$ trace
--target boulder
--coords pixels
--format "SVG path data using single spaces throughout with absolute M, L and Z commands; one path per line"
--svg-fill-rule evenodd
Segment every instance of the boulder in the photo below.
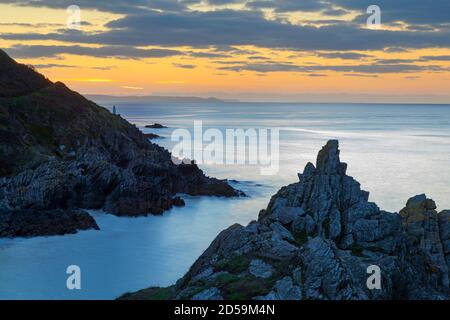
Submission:
M 274 268 L 269 264 L 259 259 L 253 259 L 250 263 L 249 269 L 249 273 L 256 277 L 263 278 L 267 278 L 271 277 L 274 271 Z
M 191 300 L 223 300 L 219 289 L 214 287 L 215 288 L 212 288 L 206 289 L 200 292 L 193 296 Z

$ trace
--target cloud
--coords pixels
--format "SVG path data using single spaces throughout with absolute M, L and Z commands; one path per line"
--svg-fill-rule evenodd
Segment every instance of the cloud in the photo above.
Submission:
M 382 51 L 389 53 L 400 53 L 406 52 L 410 51 L 406 48 L 398 47 L 389 47 L 387 48 L 386 48 Z
M 351 74 L 343 74 L 344 76 L 351 77 L 357 77 L 374 78 L 378 78 L 378 75 L 361 74 L 353 73 L 349 73 Z
M 132 47 L 120 46 L 105 46 L 96 48 L 76 45 L 72 46 L 32 45 L 18 45 L 5 49 L 10 55 L 16 58 L 27 58 L 50 57 L 55 57 L 62 54 L 71 54 L 105 58 L 105 57 L 128 58 L 161 58 L 179 55 L 183 55 L 184 53 L 178 50 L 166 49 L 141 49 Z
M 40 69 L 60 68 L 77 68 L 77 66 L 72 65 L 58 64 L 51 63 L 47 64 L 37 64 L 33 65 L 35 68 Z
M 350 13 L 349 12 L 349 11 L 341 9 L 328 9 L 323 11 L 322 10 L 322 14 L 329 16 L 342 16 Z
M 61 64 L 53 63 L 49 63 L 47 64 L 34 64 L 33 67 L 37 69 L 42 69 L 61 68 L 84 68 L 79 66 L 73 65 Z M 90 69 L 97 70 L 111 70 L 117 67 L 113 66 L 98 66 L 96 67 L 90 67 Z
M 244 71 L 251 71 L 263 73 L 272 72 L 282 72 L 301 71 L 305 70 L 301 67 L 293 64 L 285 63 L 249 63 L 247 64 L 243 64 L 231 66 L 221 67 L 219 69 L 223 70 L 239 72 Z
M 297 11 L 312 12 L 320 11 L 324 9 L 331 10 L 331 6 L 327 1 L 313 0 L 259 0 L 247 2 L 246 7 L 253 9 L 274 9 L 275 12 L 293 12 Z
M 185 3 L 189 3 L 189 1 L 177 0 L 113 0 L 115 1 L 107 0 L 78 0 L 74 2 L 73 0 L 0 0 L 0 3 L 7 3 L 19 6 L 36 7 L 44 7 L 56 9 L 64 9 L 71 5 L 78 5 L 82 10 L 87 9 L 94 9 L 99 11 L 106 12 L 126 14 L 139 13 L 143 11 L 159 10 L 172 11 L 182 11 L 186 9 Z
M 429 25 L 449 24 L 450 1 L 446 0 L 425 1 L 421 0 L 379 0 L 375 2 L 371 0 L 207 0 L 210 5 L 224 5 L 240 3 L 250 10 L 271 9 L 277 13 L 300 12 L 314 12 L 321 13 L 331 16 L 341 16 L 350 11 L 356 11 L 362 14 L 355 20 L 361 22 L 367 18 L 366 10 L 368 6 L 375 4 L 382 9 L 382 21 L 389 23 L 395 23 L 400 21 L 420 25 L 425 28 Z M 188 13 L 188 5 L 206 2 L 199 0 L 97 0 L 77 0 L 75 4 L 84 9 L 94 9 L 99 11 L 131 15 L 140 14 L 144 12 L 162 12 Z M 21 6 L 44 7 L 62 9 L 74 4 L 73 0 L 0 0 L 0 3 L 6 3 Z
M 414 59 L 378 59 L 377 58 L 376 63 L 381 64 L 403 64 L 414 63 L 422 60 Z
M 390 23 L 392 22 L 403 21 L 412 24 L 434 24 L 449 23 L 450 1 L 446 0 L 435 0 L 431 1 L 415 0 L 378 0 L 374 2 L 373 0 L 331 0 L 334 4 L 346 9 L 357 10 L 365 13 L 367 7 L 373 4 L 378 5 L 381 9 L 382 17 L 382 21 Z
M 270 60 L 270 58 L 262 56 L 251 56 L 247 58 L 250 60 Z
M 208 3 L 212 5 L 228 5 L 233 4 L 242 3 L 242 0 L 207 0 Z
M 226 58 L 230 57 L 230 55 L 216 52 L 188 52 L 189 56 L 199 58 Z
M 439 56 L 423 56 L 422 55 L 421 60 L 432 61 L 450 61 L 450 55 L 441 55 Z
M 99 70 L 111 70 L 117 68 L 116 66 L 95 66 L 97 67 L 93 67 L 90 69 Z
M 367 58 L 371 57 L 371 55 L 358 53 L 352 52 L 331 52 L 327 53 L 316 53 L 317 56 L 325 58 L 338 59 L 347 59 L 351 60 Z
M 238 72 L 247 70 L 263 74 L 271 72 L 297 72 L 315 74 L 326 71 L 344 72 L 355 76 L 380 73 L 405 73 L 425 71 L 437 72 L 449 70 L 435 65 L 419 66 L 413 64 L 417 62 L 436 61 L 450 61 L 449 56 L 424 56 L 419 59 L 379 59 L 369 63 L 365 60 L 362 65 L 301 66 L 290 63 L 272 61 L 261 53 L 239 48 L 244 46 L 308 52 L 327 59 L 359 60 L 373 58 L 372 55 L 354 51 L 383 50 L 388 53 L 405 52 L 411 49 L 426 48 L 450 48 L 450 1 L 438 0 L 427 2 L 415 0 L 380 0 L 376 2 L 382 9 L 382 22 L 399 25 L 402 20 L 413 25 L 403 31 L 383 30 L 369 30 L 356 22 L 364 22 L 366 15 L 365 10 L 373 2 L 368 0 L 241 0 L 208 0 L 212 5 L 222 5 L 245 2 L 248 10 L 217 9 L 210 11 L 191 11 L 187 9 L 190 4 L 199 3 L 200 0 L 131 0 L 106 1 L 77 0 L 77 4 L 83 9 L 92 9 L 122 14 L 122 17 L 106 24 L 107 30 L 96 33 L 62 29 L 45 34 L 41 32 L 29 33 L 2 33 L 0 38 L 24 42 L 28 40 L 52 40 L 64 42 L 68 45 L 15 45 L 6 50 L 15 58 L 57 57 L 64 54 L 82 55 L 94 57 L 127 59 L 158 58 L 177 56 L 210 59 L 232 58 L 236 55 L 248 55 L 249 63 L 242 61 L 213 61 L 222 65 L 219 69 Z M 296 11 L 316 12 L 332 16 L 340 16 L 351 11 L 358 11 L 362 14 L 352 22 L 324 18 L 320 27 L 316 25 L 296 25 L 276 19 L 268 20 L 260 9 L 271 8 L 282 17 L 284 13 Z M 37 7 L 64 8 L 71 4 L 72 0 L 20 0 L 14 1 L 0 0 L 0 3 L 12 3 Z M 179 63 L 173 66 L 192 70 L 196 65 Z M 141 49 L 145 46 L 154 46 L 159 48 Z M 189 47 L 182 51 L 179 46 Z M 106 66 L 97 70 L 108 70 Z M 94 48 L 90 44 L 101 45 Z
M 247 62 L 243 60 L 239 61 L 240 60 L 231 60 L 229 61 L 215 61 L 213 62 L 217 64 L 228 65 L 244 64 Z
M 318 27 L 303 25 L 294 25 L 274 20 L 266 20 L 262 13 L 255 11 L 218 10 L 207 12 L 158 12 L 150 11 L 137 14 L 130 14 L 122 18 L 107 23 L 109 30 L 97 33 L 86 33 L 70 30 L 63 30 L 47 34 L 36 33 L 20 34 L 0 34 L 1 38 L 9 40 L 53 40 L 80 43 L 100 44 L 106 46 L 146 46 L 151 45 L 167 47 L 178 46 L 203 47 L 218 46 L 236 46 L 251 45 L 259 47 L 299 50 L 343 51 L 364 50 L 378 50 L 390 47 L 415 48 L 444 47 L 450 47 L 450 33 L 447 29 L 433 32 L 413 31 L 370 30 L 362 28 L 358 24 L 342 22 L 335 24 Z
M 447 71 L 449 69 L 434 65 L 423 66 L 410 64 L 378 64 L 348 65 L 333 65 L 329 66 L 323 65 L 298 65 L 286 63 L 250 63 L 246 64 L 242 64 L 231 66 L 222 67 L 218 69 L 239 72 L 246 71 L 250 71 L 262 73 L 277 72 L 305 72 L 307 73 L 325 71 L 350 73 L 369 74 L 405 73 L 422 72 L 420 71 L 438 72 Z
M 193 69 L 197 67 L 196 65 L 188 64 L 183 64 L 175 63 L 172 65 L 178 68 L 191 69 Z

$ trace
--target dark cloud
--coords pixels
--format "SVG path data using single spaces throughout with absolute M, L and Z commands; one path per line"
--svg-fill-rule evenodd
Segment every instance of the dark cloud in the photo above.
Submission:
M 43 69 L 62 68 L 85 68 L 84 66 L 80 66 L 63 64 L 51 63 L 47 63 L 49 64 L 35 64 L 31 66 L 34 68 L 39 69 Z M 115 66 L 105 66 L 103 67 L 99 66 L 97 67 L 91 67 L 88 69 L 99 70 L 110 70 L 116 68 Z
M 286 63 L 250 63 L 246 64 L 242 64 L 223 67 L 219 69 L 238 72 L 246 71 L 250 71 L 262 73 L 275 72 L 305 72 L 309 73 L 312 72 L 329 71 L 350 73 L 369 74 L 400 73 L 408 73 L 425 71 L 434 72 L 448 71 L 448 69 L 439 66 L 433 65 L 422 66 L 409 64 L 380 64 L 348 65 L 335 65 L 331 66 L 315 65 L 311 66 L 307 65 L 298 65 Z
M 361 14 L 356 21 L 363 22 L 367 17 L 366 9 L 371 5 L 376 4 L 382 9 L 382 21 L 389 23 L 395 23 L 400 21 L 420 25 L 423 30 L 428 29 L 427 25 L 449 24 L 450 0 L 434 0 L 430 1 L 416 0 L 374 0 L 208 0 L 209 4 L 222 5 L 240 3 L 246 3 L 247 8 L 256 10 L 265 8 L 272 9 L 276 12 L 282 13 L 298 11 L 311 12 L 320 12 L 333 16 L 340 16 L 351 10 L 360 12 Z M 95 9 L 99 11 L 126 14 L 139 14 L 143 12 L 161 11 L 185 13 L 188 5 L 201 2 L 201 0 L 97 0 L 24 0 L 0 0 L 0 3 L 7 3 L 22 6 L 27 6 L 57 8 L 65 8 L 74 4 L 83 9 Z
M 37 64 L 33 65 L 35 68 L 40 69 L 60 68 L 77 68 L 77 66 L 71 65 L 59 64 L 55 64 L 49 63 L 51 64 Z
M 235 61 L 215 61 L 213 62 L 217 64 L 228 65 L 244 64 L 247 62 L 245 61 L 239 61 L 233 60 Z
M 262 56 L 251 56 L 247 58 L 250 60 L 270 60 L 270 58 Z
M 192 69 L 196 68 L 196 65 L 188 64 L 182 64 L 176 63 L 172 65 L 178 68 L 188 69 Z
M 139 13 L 143 11 L 157 10 L 174 11 L 182 11 L 186 9 L 185 4 L 191 1 L 175 0 L 97 0 L 93 1 L 93 0 L 34 0 L 0 0 L 0 3 L 8 3 L 20 6 L 45 7 L 57 9 L 64 9 L 72 5 L 76 5 L 83 9 L 94 9 L 100 11 L 106 12 L 126 14 Z
M 261 0 L 247 2 L 246 7 L 253 9 L 273 9 L 277 12 L 291 12 L 298 11 L 313 12 L 320 11 L 326 9 L 331 10 L 330 3 L 326 1 L 316 0 Z
M 322 10 L 322 14 L 329 16 L 341 16 L 345 15 L 349 13 L 349 11 L 341 9 L 328 9 L 323 11 Z
M 410 51 L 406 48 L 398 47 L 387 47 L 389 48 L 385 48 L 384 51 L 388 53 L 400 53 L 406 52 Z
M 371 56 L 351 51 L 380 50 L 387 52 L 401 52 L 417 48 L 450 48 L 450 0 L 421 1 L 415 0 L 380 0 L 375 2 L 382 9 L 382 22 L 398 25 L 401 20 L 413 25 L 405 31 L 379 30 L 369 30 L 354 22 L 346 22 L 331 19 L 317 22 L 310 21 L 313 25 L 293 25 L 284 21 L 266 19 L 258 9 L 271 8 L 280 13 L 293 11 L 320 12 L 334 16 L 342 15 L 349 10 L 356 10 L 362 13 L 356 21 L 363 22 L 368 15 L 364 12 L 368 6 L 375 3 L 369 0 L 247 0 L 247 7 L 256 10 L 218 10 L 206 12 L 186 11 L 187 5 L 200 2 L 200 0 L 77 0 L 76 4 L 83 8 L 124 14 L 124 17 L 108 23 L 108 31 L 93 33 L 62 29 L 45 34 L 41 32 L 16 34 L 12 33 L 0 33 L 0 38 L 19 41 L 34 40 L 52 40 L 74 43 L 102 45 L 99 49 L 80 45 L 68 46 L 16 46 L 8 49 L 14 57 L 26 57 L 55 56 L 65 53 L 103 57 L 135 58 L 164 57 L 175 55 L 185 55 L 198 58 L 229 58 L 236 54 L 256 55 L 254 51 L 238 50 L 235 46 L 252 45 L 259 47 L 305 51 L 323 51 L 317 54 L 325 58 L 354 59 L 363 59 Z M 39 7 L 64 8 L 75 3 L 71 0 L 18 0 L 14 1 L 0 0 L 0 3 L 11 3 Z M 168 49 L 141 49 L 136 47 L 149 46 L 168 47 L 185 46 L 198 49 L 202 48 L 215 49 L 209 52 L 181 51 Z M 238 0 L 209 0 L 210 3 L 219 5 L 242 2 Z M 404 61 L 378 61 L 378 64 L 408 64 Z M 288 69 L 293 67 L 281 63 L 279 67 Z M 445 59 L 430 58 L 436 61 L 448 61 Z M 326 25 L 317 27 L 317 23 Z M 273 64 L 269 64 L 269 68 L 273 68 Z
M 355 77 L 372 78 L 378 78 L 378 75 L 366 74 L 348 73 L 350 74 L 344 74 L 344 76 L 351 77 Z
M 216 52 L 225 52 L 228 54 L 233 54 L 238 55 L 236 54 L 247 55 L 251 55 L 259 53 L 253 50 L 238 48 L 234 46 L 226 45 L 215 45 L 214 48 Z
M 191 57 L 202 58 L 226 58 L 230 57 L 230 55 L 216 52 L 190 52 L 188 53 Z
M 450 47 L 450 39 L 449 32 L 419 32 L 376 30 L 369 30 L 350 23 L 344 23 L 320 27 L 291 25 L 287 23 L 266 20 L 260 12 L 219 10 L 210 12 L 198 12 L 168 13 L 150 12 L 128 16 L 111 22 L 107 25 L 111 30 L 99 33 L 85 33 L 72 30 L 65 30 L 58 33 L 42 34 L 38 33 L 22 34 L 0 34 L 1 38 L 12 40 L 42 40 L 47 39 L 72 42 L 127 46 L 143 46 L 147 45 L 170 46 L 187 46 L 196 47 L 254 45 L 260 47 L 281 48 L 299 50 L 327 50 L 338 51 L 361 50 L 377 50 L 389 47 L 417 48 L 440 47 Z
M 432 61 L 450 61 L 450 55 L 441 55 L 439 56 L 423 56 L 422 55 L 421 60 Z
M 293 64 L 285 63 L 250 63 L 246 64 L 241 64 L 232 66 L 228 66 L 219 68 L 219 69 L 223 70 L 239 72 L 244 71 L 252 71 L 261 73 L 276 72 L 283 72 L 302 71 L 306 71 L 301 67 Z
M 55 57 L 62 54 L 67 54 L 82 55 L 96 57 L 105 57 L 128 58 L 128 59 L 135 58 L 160 58 L 178 55 L 183 55 L 183 52 L 170 49 L 140 49 L 132 47 L 118 46 L 105 46 L 96 48 L 76 45 L 72 46 L 33 45 L 18 45 L 5 49 L 10 55 L 16 58 L 28 58 L 51 57 Z
M 435 26 L 431 25 L 408 25 L 407 28 L 408 30 L 413 31 L 433 31 L 437 28 Z
M 450 20 L 450 1 L 446 0 L 434 0 L 430 1 L 418 0 L 379 0 L 375 1 L 371 0 L 330 0 L 335 4 L 347 9 L 356 10 L 360 11 L 365 14 L 367 7 L 376 4 L 381 8 L 382 17 L 382 21 L 390 23 L 390 22 L 403 21 L 412 24 L 433 24 L 448 23 Z
M 422 60 L 414 59 L 378 59 L 377 58 L 376 63 L 383 64 L 400 64 L 415 63 Z
M 371 55 L 358 53 L 352 52 L 327 52 L 325 53 L 316 53 L 317 56 L 326 58 L 330 58 L 335 59 L 335 58 L 342 59 L 348 59 L 350 60 L 367 58 L 371 57 Z
M 231 4 L 242 3 L 242 0 L 208 0 L 207 2 L 212 5 L 227 5 Z

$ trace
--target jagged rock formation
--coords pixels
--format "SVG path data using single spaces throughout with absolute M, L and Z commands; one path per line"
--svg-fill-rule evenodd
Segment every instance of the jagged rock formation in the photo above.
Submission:
M 316 165 L 308 162 L 298 182 L 282 188 L 271 200 L 266 210 L 261 211 L 258 219 L 247 226 L 234 225 L 221 233 L 193 265 L 187 274 L 172 287 L 161 289 L 151 288 L 132 294 L 123 295 L 123 299 L 150 298 L 160 295 L 163 289 L 166 298 L 181 299 L 298 299 L 449 299 L 450 225 L 450 211 L 444 211 L 438 214 L 434 202 L 422 195 L 410 199 L 400 214 L 381 211 L 376 204 L 368 201 L 368 192 L 361 190 L 358 182 L 346 175 L 347 165 L 340 161 L 337 141 L 331 140 L 318 154 Z M 381 271 L 381 289 L 368 289 L 368 266 L 377 265 Z
M 177 192 L 198 195 L 236 196 L 240 194 L 225 181 L 209 178 L 194 164 L 175 165 L 168 151 L 152 143 L 135 127 L 122 118 L 86 99 L 59 82 L 53 83 L 27 66 L 17 63 L 0 50 L 0 235 L 15 235 L 14 229 L 20 222 L 29 221 L 23 218 L 24 214 L 32 214 L 38 217 L 48 217 L 48 212 L 55 216 L 63 210 L 72 208 L 101 209 L 117 215 L 159 214 L 175 205 L 184 205 L 183 200 L 175 196 Z M 61 229 L 50 233 L 59 234 L 71 229 L 67 224 L 78 225 L 82 228 L 97 228 L 94 219 L 84 220 L 83 215 L 73 214 L 69 210 L 56 220 L 61 224 Z M 23 235 L 50 234 L 38 228 Z M 23 230 L 29 230 L 29 226 L 23 225 Z

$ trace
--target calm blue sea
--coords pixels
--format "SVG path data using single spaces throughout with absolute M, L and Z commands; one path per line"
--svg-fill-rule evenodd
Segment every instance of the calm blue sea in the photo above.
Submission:
M 204 129 L 216 128 L 222 131 L 228 128 L 280 128 L 280 169 L 277 175 L 262 176 L 258 166 L 226 165 L 201 165 L 209 176 L 238 180 L 234 185 L 249 194 L 249 198 L 229 199 L 201 197 L 188 197 L 184 208 L 175 208 L 161 217 L 121 218 L 99 212 L 92 212 L 102 231 L 86 231 L 73 235 L 27 239 L 0 239 L 0 299 L 112 299 L 123 293 L 147 287 L 172 284 L 187 271 L 189 267 L 220 231 L 234 223 L 246 224 L 257 217 L 259 210 L 266 206 L 272 194 L 282 186 L 297 181 L 297 175 L 308 161 L 314 161 L 318 151 L 329 138 L 340 139 L 341 159 L 349 164 L 348 173 L 356 178 L 365 190 L 370 191 L 370 198 L 384 210 L 399 211 L 409 197 L 423 192 L 436 201 L 439 210 L 450 207 L 450 105 L 401 105 L 220 103 L 183 104 L 179 103 L 114 103 L 122 116 L 146 132 L 153 132 L 165 137 L 154 141 L 170 150 L 174 144 L 170 138 L 174 129 L 181 128 L 192 130 L 194 120 L 202 120 Z M 81 266 L 82 275 L 82 289 L 77 291 L 66 290 L 66 267 L 73 264 Z M 160 130 L 144 129 L 145 125 L 155 122 L 163 124 L 170 128 Z M 113 103 L 102 104 L 112 109 Z

